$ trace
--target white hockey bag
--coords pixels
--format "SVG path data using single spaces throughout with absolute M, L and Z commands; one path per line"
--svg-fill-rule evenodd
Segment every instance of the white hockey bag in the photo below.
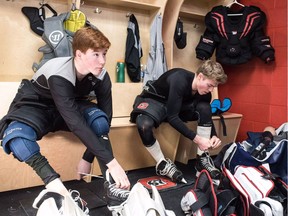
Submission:
M 38 209 L 37 214 L 36 216 L 49 216 L 53 215 L 54 216 L 89 216 L 89 210 L 86 206 L 86 203 L 80 198 L 79 194 L 80 193 L 76 191 L 72 191 L 71 195 L 64 196 L 56 192 L 47 189 L 43 189 L 45 190 L 41 191 L 34 201 L 32 206 L 36 209 Z M 73 195 L 74 192 L 77 192 L 76 196 L 74 196 Z M 74 197 L 73 199 L 72 196 Z
M 136 216 L 134 215 L 141 216 L 176 216 L 174 212 L 170 210 L 166 210 L 160 195 L 158 191 L 155 186 L 152 186 L 152 198 L 150 195 L 148 190 L 140 183 L 136 183 L 131 190 L 128 198 L 124 203 L 119 206 L 119 208 L 114 208 L 112 212 L 112 216 Z

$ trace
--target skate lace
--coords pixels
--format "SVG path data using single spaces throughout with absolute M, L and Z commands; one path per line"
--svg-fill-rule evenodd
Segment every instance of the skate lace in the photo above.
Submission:
M 210 172 L 216 169 L 212 159 L 210 157 L 207 153 L 208 152 L 205 152 L 206 156 L 207 157 L 201 157 L 200 159 L 201 163 L 208 172 Z
M 124 190 L 120 188 L 115 187 L 116 184 L 113 184 L 109 185 L 109 190 L 111 195 L 116 197 L 123 198 L 127 198 L 129 194 L 129 191 L 128 190 Z
M 173 163 L 168 159 L 166 160 L 167 162 L 163 170 L 159 170 L 159 172 L 161 175 L 165 175 L 171 178 L 172 178 L 175 173 L 177 170 L 177 168 L 175 164 Z
M 80 193 L 76 190 L 71 190 L 69 191 L 71 195 L 71 196 L 73 199 L 84 213 L 87 215 L 88 215 L 89 211 L 90 210 L 86 207 L 87 203 L 80 197 Z

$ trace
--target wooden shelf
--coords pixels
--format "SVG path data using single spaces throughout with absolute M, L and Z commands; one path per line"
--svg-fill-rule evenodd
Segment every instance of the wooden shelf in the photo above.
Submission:
M 192 18 L 203 19 L 208 12 L 215 6 L 220 5 L 226 5 L 230 3 L 232 1 L 230 0 L 212 0 L 214 1 L 208 0 L 200 0 L 202 1 L 196 0 L 185 0 L 180 9 L 179 16 L 182 17 L 187 17 Z
M 158 9 L 164 6 L 165 6 L 165 1 L 154 0 L 150 1 L 152 0 L 122 0 L 120 2 L 125 5 L 129 6 L 130 5 L 137 8 L 153 10 Z
M 194 19 L 201 20 L 205 21 L 204 20 L 206 13 L 205 15 L 202 13 L 192 13 L 189 11 L 187 11 L 183 10 L 179 12 L 179 17 L 182 18 L 187 18 L 191 19 L 189 18 Z
M 198 16 L 202 16 L 204 17 L 206 15 L 210 8 L 209 7 L 209 2 L 207 1 L 189 1 L 185 0 L 180 9 L 180 14 L 187 16 L 193 16 L 191 17 Z
M 159 9 L 164 6 L 162 5 L 166 2 L 165 1 L 155 0 L 143 0 L 139 1 L 133 0 L 86 0 L 85 3 L 86 5 L 97 6 L 97 4 L 103 4 L 111 6 L 119 6 L 128 8 L 132 8 L 150 11 L 160 10 Z

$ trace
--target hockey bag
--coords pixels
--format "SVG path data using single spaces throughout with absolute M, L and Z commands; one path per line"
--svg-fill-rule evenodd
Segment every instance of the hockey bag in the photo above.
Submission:
M 287 150 L 288 142 L 287 136 L 288 132 L 288 123 L 283 123 L 276 131 L 276 135 L 273 136 L 269 131 L 261 132 L 247 132 L 248 138 L 242 142 L 232 143 L 224 147 L 221 151 L 223 158 L 217 157 L 217 158 L 225 167 L 229 169 L 232 174 L 234 174 L 235 167 L 239 165 L 251 166 L 258 167 L 263 164 L 269 164 L 270 169 L 272 173 L 278 175 L 288 185 L 287 161 L 288 155 L 288 148 Z M 283 169 L 279 169 L 280 166 Z
M 239 143 L 231 143 L 229 147 L 225 151 L 224 156 L 222 161 L 222 165 L 229 169 L 233 175 L 235 171 L 235 168 L 239 165 L 252 166 L 257 167 L 263 164 L 269 163 L 270 169 L 273 174 L 277 174 L 287 185 L 288 180 L 287 173 L 287 146 L 288 142 L 287 140 L 275 141 L 271 143 L 269 148 L 266 149 L 265 156 L 261 159 L 256 158 L 252 156 L 250 151 L 247 149 L 255 149 L 257 146 L 252 142 L 246 140 Z M 280 166 L 283 169 L 279 169 Z
M 174 212 L 170 210 L 166 210 L 160 195 L 158 191 L 155 186 L 152 185 L 152 198 L 150 195 L 148 191 L 142 184 L 138 182 L 138 183 L 135 184 L 131 190 L 127 200 L 125 202 L 118 206 L 108 207 L 108 208 L 112 213 L 113 216 L 136 216 L 134 215 L 141 216 L 176 216 Z
M 232 190 L 239 192 L 241 200 L 241 208 L 237 208 L 237 215 L 250 216 L 248 215 L 259 216 L 269 215 L 274 216 L 283 215 L 284 210 L 282 202 L 286 202 L 284 196 L 275 188 L 274 181 L 270 179 L 262 172 L 258 168 L 249 166 L 238 166 L 235 171 L 234 176 L 227 168 L 223 167 L 223 172 L 225 179 L 221 182 L 225 184 L 227 188 L 229 183 Z
M 232 191 L 228 189 L 219 189 L 213 182 L 207 170 L 202 170 L 199 175 L 197 179 L 193 189 L 191 189 L 185 194 L 181 200 L 181 207 L 186 216 L 216 216 L 233 215 L 235 211 L 235 206 L 237 203 L 238 196 Z

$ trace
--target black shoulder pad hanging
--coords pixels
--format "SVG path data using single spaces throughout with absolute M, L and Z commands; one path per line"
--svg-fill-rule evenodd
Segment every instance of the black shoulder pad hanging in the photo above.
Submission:
M 24 15 L 28 18 L 30 22 L 30 26 L 31 30 L 40 36 L 42 36 L 42 35 L 44 31 L 44 21 L 46 17 L 45 16 L 45 8 L 43 7 L 47 7 L 53 14 L 53 16 L 57 16 L 57 13 L 50 5 L 46 4 L 42 4 L 40 8 L 32 7 L 23 7 L 21 10 Z

